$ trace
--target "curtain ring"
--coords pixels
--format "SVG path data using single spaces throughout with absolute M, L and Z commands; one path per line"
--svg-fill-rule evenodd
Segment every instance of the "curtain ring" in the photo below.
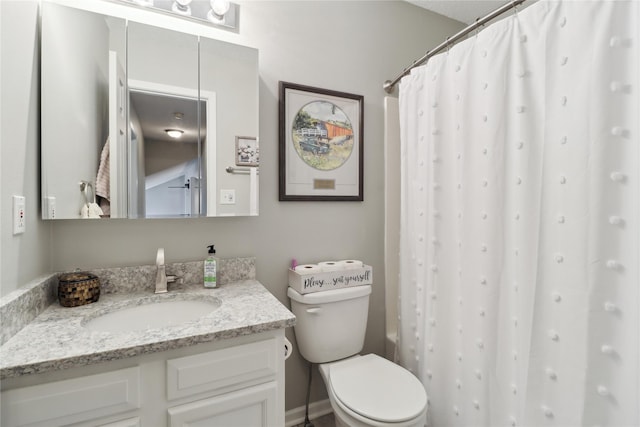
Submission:
M 518 5 L 521 3 L 519 3 L 515 0 L 511 0 L 512 7 L 514 11 L 514 14 L 517 20 L 519 18 L 518 13 Z

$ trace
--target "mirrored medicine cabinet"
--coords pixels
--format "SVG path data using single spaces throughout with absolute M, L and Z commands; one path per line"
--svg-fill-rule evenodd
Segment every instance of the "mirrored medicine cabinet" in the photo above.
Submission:
M 42 219 L 107 218 L 186 218 L 208 216 L 252 216 L 258 214 L 258 53 L 255 49 L 49 2 L 43 2 L 41 17 L 41 143 Z M 238 152 L 238 139 L 252 141 L 252 162 L 245 166 Z

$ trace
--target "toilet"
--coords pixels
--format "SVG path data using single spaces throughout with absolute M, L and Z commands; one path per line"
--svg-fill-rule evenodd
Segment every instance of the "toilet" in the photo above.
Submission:
M 360 427 L 421 427 L 426 424 L 427 396 L 424 387 L 414 375 L 400 366 L 374 354 L 360 355 L 364 342 L 371 284 L 346 288 L 302 294 L 292 288 L 288 289 L 292 310 L 298 319 L 294 328 L 299 351 L 307 361 L 319 364 L 319 370 L 325 383 L 337 426 Z

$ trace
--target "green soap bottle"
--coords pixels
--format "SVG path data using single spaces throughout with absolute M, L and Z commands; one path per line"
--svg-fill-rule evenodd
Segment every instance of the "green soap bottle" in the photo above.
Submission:
M 214 245 L 208 245 L 208 256 L 204 262 L 204 288 L 217 288 L 217 258 L 213 255 L 216 253 Z

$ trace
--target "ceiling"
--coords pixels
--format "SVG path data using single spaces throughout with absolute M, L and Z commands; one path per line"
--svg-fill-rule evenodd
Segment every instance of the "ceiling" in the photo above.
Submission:
M 481 18 L 506 3 L 511 2 L 508 0 L 405 0 L 410 3 L 467 24 L 473 23 L 477 18 Z
M 204 118 L 206 114 L 206 103 L 201 101 L 201 130 L 199 135 L 198 131 L 197 110 L 197 100 L 190 98 L 173 96 L 165 94 L 152 93 L 130 90 L 130 97 L 131 109 L 135 111 L 141 126 L 145 141 L 165 141 L 187 143 L 197 143 L 200 135 L 206 135 L 206 124 Z M 184 134 L 178 140 L 170 138 L 166 133 L 165 129 L 176 129 L 183 130 Z

